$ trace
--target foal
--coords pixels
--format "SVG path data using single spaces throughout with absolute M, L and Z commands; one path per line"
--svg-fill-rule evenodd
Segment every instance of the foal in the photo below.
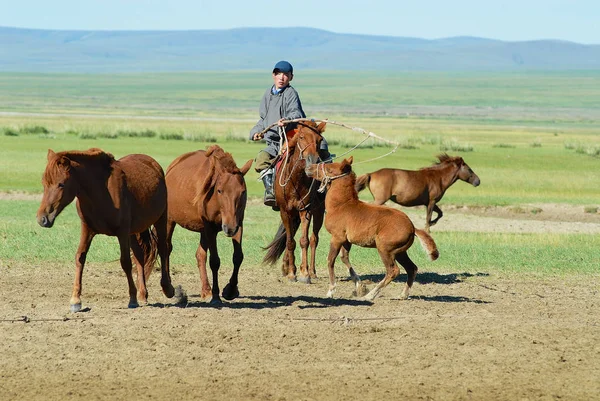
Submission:
M 367 187 L 373 195 L 375 204 L 382 205 L 389 199 L 402 206 L 415 206 L 424 205 L 427 209 L 425 229 L 428 233 L 431 226 L 437 223 L 443 214 L 437 203 L 441 200 L 446 190 L 459 179 L 477 187 L 481 183 L 479 178 L 460 156 L 452 157 L 444 153 L 438 156 L 439 163 L 416 171 L 388 168 L 381 169 L 374 172 L 362 175 L 357 178 L 355 186 L 358 192 Z M 432 220 L 432 215 L 435 210 L 437 217 Z
M 417 236 L 432 261 L 437 259 L 439 255 L 436 244 L 430 235 L 424 231 L 416 228 L 406 214 L 399 210 L 379 205 L 370 204 L 360 201 L 355 186 L 356 176 L 352 169 L 353 157 L 338 163 L 314 164 L 305 168 L 308 175 L 322 182 L 321 189 L 327 188 L 325 204 L 326 211 L 325 226 L 331 235 L 331 240 L 328 261 L 330 284 L 327 296 L 332 298 L 335 288 L 334 261 L 341 249 L 341 258 L 348 268 L 350 274 L 359 292 L 360 280 L 350 264 L 348 256 L 352 244 L 377 249 L 386 269 L 386 276 L 364 298 L 372 301 L 383 288 L 399 275 L 399 269 L 395 262 L 401 263 L 407 273 L 407 281 L 401 295 L 401 299 L 407 299 L 418 269 L 409 257 L 407 251 Z

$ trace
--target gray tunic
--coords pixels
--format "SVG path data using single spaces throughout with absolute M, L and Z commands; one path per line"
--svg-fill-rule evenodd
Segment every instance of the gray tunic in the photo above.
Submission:
M 272 94 L 272 87 L 267 90 L 262 98 L 259 109 L 259 114 L 260 118 L 250 132 L 249 138 L 252 139 L 255 133 L 261 132 L 270 125 L 275 123 L 282 118 L 288 120 L 306 117 L 297 92 L 292 86 L 288 86 L 276 94 Z M 280 137 L 278 131 L 279 126 L 274 126 L 266 132 L 264 136 L 267 146 L 264 150 L 273 156 L 278 155 Z M 285 129 L 289 130 L 291 126 L 287 125 Z

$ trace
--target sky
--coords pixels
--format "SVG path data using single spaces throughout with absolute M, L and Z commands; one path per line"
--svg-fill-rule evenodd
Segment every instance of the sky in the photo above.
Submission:
M 0 26 L 41 29 L 65 30 L 214 30 L 249 27 L 311 27 L 338 33 L 347 33 L 435 39 L 459 36 L 473 36 L 506 41 L 519 41 L 549 39 L 565 40 L 585 44 L 600 44 L 600 0 L 428 0 L 414 1 L 392 0 L 294 0 L 290 1 L 234 0 L 224 1 L 182 0 L 0 0 Z

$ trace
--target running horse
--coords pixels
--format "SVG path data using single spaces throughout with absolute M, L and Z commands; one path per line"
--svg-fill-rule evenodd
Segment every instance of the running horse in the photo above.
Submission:
M 282 159 L 281 166 L 277 169 L 274 186 L 276 202 L 280 210 L 281 223 L 273 241 L 266 247 L 267 253 L 262 261 L 273 265 L 283 253 L 282 272 L 290 281 L 299 281 L 310 284 L 312 278 L 316 278 L 315 258 L 319 239 L 318 233 L 322 227 L 325 209 L 323 195 L 318 193 L 314 180 L 306 175 L 305 169 L 319 161 L 319 147 L 322 140 L 322 134 L 325 130 L 326 122 L 317 123 L 313 121 L 300 121 L 295 130 L 288 132 L 289 139 Z M 296 247 L 295 235 L 300 225 L 302 229 L 300 240 L 301 254 L 300 277 L 296 276 L 297 271 L 294 252 Z M 310 244 L 310 267 L 308 261 L 308 248 Z M 312 222 L 312 232 L 310 238 L 308 234 Z
M 51 228 L 61 211 L 76 198 L 77 211 L 81 221 L 81 232 L 79 245 L 76 252 L 76 264 L 74 285 L 69 309 L 74 312 L 81 311 L 82 274 L 92 240 L 98 233 L 117 237 L 120 248 L 120 264 L 127 278 L 130 297 L 128 307 L 133 308 L 139 306 L 138 299 L 146 304 L 148 294 L 146 283 L 159 253 L 161 264 L 161 285 L 163 293 L 169 298 L 175 296 L 169 271 L 166 235 L 167 211 L 167 194 L 163 169 L 152 157 L 141 154 L 132 154 L 117 160 L 112 155 L 97 148 L 92 148 L 86 151 L 65 151 L 56 153 L 49 149 L 47 156 L 48 161 L 42 179 L 44 190 L 43 197 L 37 213 L 37 221 L 41 227 Z M 138 294 L 132 275 L 132 264 L 130 249 L 137 264 Z
M 359 200 L 358 193 L 355 188 L 356 176 L 352 169 L 353 157 L 338 163 L 319 163 L 307 167 L 307 174 L 321 181 L 321 189 L 327 188 L 325 203 L 327 212 L 324 225 L 331 235 L 330 249 L 328 256 L 328 266 L 330 283 L 327 296 L 332 298 L 336 287 L 334 268 L 335 259 L 341 250 L 341 259 L 346 266 L 355 285 L 357 293 L 362 293 L 362 283 L 350 263 L 349 254 L 352 244 L 368 248 L 376 248 L 384 264 L 386 271 L 384 278 L 364 297 L 368 300 L 374 300 L 381 290 L 399 275 L 399 269 L 396 262 L 403 266 L 407 273 L 407 281 L 400 298 L 407 299 L 418 270 L 418 268 L 410 258 L 407 252 L 412 245 L 416 235 L 432 261 L 440 257 L 435 242 L 428 233 L 415 227 L 406 214 L 399 210 L 379 205 L 370 204 Z
M 365 188 L 369 189 L 374 198 L 374 204 L 381 205 L 390 200 L 402 206 L 417 206 L 422 205 L 426 206 L 426 212 L 425 231 L 430 232 L 430 226 L 434 225 L 439 221 L 443 214 L 437 203 L 441 200 L 446 190 L 459 179 L 476 187 L 480 185 L 480 179 L 461 157 L 452 157 L 444 153 L 437 156 L 440 163 L 415 171 L 389 168 L 385 168 L 359 176 L 356 181 L 356 188 L 359 192 Z M 438 216 L 432 220 L 434 210 Z
M 217 247 L 217 234 L 221 231 L 232 239 L 234 268 L 229 283 L 223 290 L 223 297 L 229 301 L 239 296 L 238 283 L 238 272 L 244 257 L 242 247 L 243 222 L 247 198 L 247 192 L 244 176 L 251 166 L 253 159 L 248 160 L 241 168 L 237 167 L 231 155 L 217 145 L 212 145 L 206 151 L 200 150 L 183 154 L 173 161 L 167 169 L 166 178 L 168 193 L 168 208 L 167 241 L 170 255 L 172 248 L 172 235 L 177 224 L 188 230 L 200 233 L 200 240 L 196 255 L 197 263 L 202 283 L 201 297 L 205 298 L 212 294 L 211 304 L 220 304 L 218 277 L 220 262 Z M 209 252 L 213 283 L 212 288 L 208 280 L 206 266 L 207 256 Z

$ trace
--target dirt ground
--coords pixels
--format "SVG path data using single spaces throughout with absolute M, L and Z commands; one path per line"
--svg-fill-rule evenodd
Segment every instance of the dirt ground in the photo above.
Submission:
M 485 272 L 477 274 L 422 272 L 407 301 L 398 300 L 406 275 L 391 283 L 372 304 L 353 297 L 349 281 L 339 281 L 336 299 L 325 299 L 327 284 L 324 275 L 310 286 L 281 279 L 279 268 L 262 267 L 242 268 L 240 275 L 240 298 L 215 308 L 199 297 L 199 278 L 196 272 L 174 274 L 172 281 L 187 290 L 187 303 L 178 305 L 161 295 L 158 273 L 149 278 L 150 304 L 137 309 L 127 310 L 126 282 L 119 266 L 84 271 L 83 312 L 72 314 L 67 311 L 73 276 L 73 266 L 36 266 L 0 262 L 0 400 L 135 400 L 139 399 L 254 400 L 373 400 L 377 399 L 452 400 L 592 400 L 600 396 L 600 278 L 512 276 L 504 277 Z M 454 230 L 516 232 L 600 232 L 600 214 L 559 205 L 530 205 L 518 208 L 471 209 L 444 207 L 445 216 L 434 230 Z M 362 276 L 370 282 L 381 280 L 382 275 Z M 230 272 L 225 270 L 220 279 L 224 285 Z

